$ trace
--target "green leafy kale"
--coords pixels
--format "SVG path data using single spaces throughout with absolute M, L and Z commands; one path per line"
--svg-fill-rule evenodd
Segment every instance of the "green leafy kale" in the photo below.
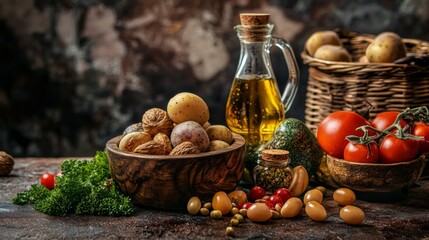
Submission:
M 36 210 L 50 215 L 56 215 L 63 216 L 74 213 L 80 215 L 103 215 L 114 216 L 129 215 L 133 214 L 135 210 L 132 200 L 128 197 L 122 194 L 114 183 L 107 182 L 110 177 L 111 177 L 106 153 L 101 151 L 96 153 L 95 157 L 91 160 L 80 160 L 72 159 L 64 161 L 61 165 L 61 169 L 62 175 L 56 177 L 56 184 L 54 189 L 50 190 L 40 185 L 33 185 L 27 190 L 21 193 L 18 193 L 16 197 L 12 199 L 13 203 L 18 205 L 33 204 Z

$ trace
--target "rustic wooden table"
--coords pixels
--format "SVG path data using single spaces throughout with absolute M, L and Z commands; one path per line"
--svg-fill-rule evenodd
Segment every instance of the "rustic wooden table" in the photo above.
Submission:
M 225 217 L 220 220 L 214 220 L 209 217 L 197 216 L 191 216 L 185 212 L 171 212 L 153 209 L 139 208 L 134 216 L 124 217 L 79 216 L 74 215 L 65 217 L 50 216 L 35 211 L 31 205 L 21 206 L 15 205 L 10 201 L 17 193 L 26 189 L 32 184 L 37 183 L 41 174 L 48 171 L 57 172 L 62 159 L 38 159 L 29 158 L 15 160 L 15 166 L 11 175 L 6 177 L 0 177 L 0 239 L 57 239 L 61 238 L 70 239 L 82 238 L 101 239 L 135 238 L 142 239 L 146 238 L 155 239 L 187 239 L 226 238 L 225 229 L 229 225 L 230 217 Z M 355 204 L 363 209 L 366 215 L 365 221 L 360 226 L 350 226 L 343 223 L 339 216 L 340 207 L 332 200 L 332 190 L 328 190 L 328 196 L 323 203 L 327 210 L 328 216 L 324 222 L 315 222 L 311 220 L 303 213 L 299 217 L 292 219 L 271 220 L 262 224 L 253 223 L 247 219 L 235 229 L 236 238 L 241 239 L 367 239 L 429 239 L 429 180 L 426 176 L 418 182 L 418 186 L 411 188 L 408 192 L 407 196 L 390 202 L 373 202 L 358 200 Z

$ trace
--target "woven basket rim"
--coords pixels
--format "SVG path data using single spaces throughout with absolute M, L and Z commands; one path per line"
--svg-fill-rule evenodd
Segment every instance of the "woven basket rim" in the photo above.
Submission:
M 412 59 L 417 59 L 423 57 L 428 57 L 428 54 L 420 54 L 420 55 L 412 53 L 409 55 L 397 60 L 393 63 L 378 63 L 352 62 L 332 61 L 315 58 L 309 55 L 307 49 L 303 48 L 305 49 L 300 54 L 305 64 L 313 62 L 330 66 L 334 66 L 336 65 L 346 67 L 344 66 L 350 67 L 354 66 L 355 67 L 366 67 L 370 68 L 379 67 L 389 67 L 400 68 L 412 66 L 407 62 L 412 62 Z M 342 38 L 352 39 L 353 38 L 365 38 L 370 42 L 377 36 L 365 33 L 361 34 L 357 32 L 349 31 L 342 29 L 333 30 L 339 34 L 347 36 Z M 406 44 L 414 45 L 416 46 L 420 44 L 425 44 L 429 46 L 429 42 L 417 39 L 406 38 L 402 38 L 402 41 Z M 404 61 L 405 59 L 409 59 L 403 63 L 400 61 Z
M 368 67 L 370 68 L 375 66 L 386 67 L 405 67 L 409 66 L 409 64 L 403 63 L 370 63 L 352 62 L 332 61 L 315 58 L 309 55 L 308 54 L 307 50 L 305 50 L 301 52 L 301 56 L 306 64 L 312 62 L 316 62 L 327 65 L 336 65 L 351 66 Z

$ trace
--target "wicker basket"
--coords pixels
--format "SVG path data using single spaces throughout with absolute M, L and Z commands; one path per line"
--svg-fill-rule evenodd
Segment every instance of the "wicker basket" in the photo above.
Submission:
M 344 46 L 352 55 L 354 62 L 334 62 L 317 59 L 308 55 L 307 50 L 301 53 L 304 63 L 309 65 L 309 75 L 306 99 L 305 119 L 307 125 L 311 130 L 315 131 L 322 120 L 329 114 L 335 111 L 356 109 L 358 111 L 363 111 L 368 107 L 368 103 L 373 106 L 369 117 L 373 118 L 376 114 L 386 110 L 401 111 L 408 107 L 429 106 L 429 43 L 412 39 L 403 39 L 407 49 L 407 57 L 400 59 L 394 63 L 360 63 L 359 59 L 364 56 L 367 45 L 373 40 L 374 35 L 364 35 L 356 33 L 336 30 Z

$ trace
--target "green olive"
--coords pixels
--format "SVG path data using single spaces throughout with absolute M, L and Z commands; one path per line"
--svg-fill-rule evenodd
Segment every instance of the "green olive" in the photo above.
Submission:
M 208 202 L 204 203 L 203 207 L 209 209 L 213 208 L 212 207 L 212 206 L 211 202 Z
M 244 221 L 244 217 L 240 214 L 235 214 L 233 217 L 233 218 L 238 220 L 239 222 L 243 222 Z
M 244 216 L 242 217 L 247 217 L 247 209 L 240 209 L 239 211 L 240 215 Z
M 227 227 L 226 230 L 226 235 L 229 236 L 235 236 L 234 228 L 232 227 Z
M 222 217 L 222 212 L 219 210 L 212 210 L 210 214 L 211 218 L 216 219 L 221 219 Z
M 239 220 L 233 218 L 233 220 L 232 218 L 230 222 L 232 226 L 235 226 L 239 224 Z
M 187 205 L 187 209 L 190 214 L 194 215 L 198 213 L 199 213 L 201 206 L 201 202 L 199 198 L 195 196 L 191 198 L 190 198 Z
M 210 213 L 209 209 L 208 209 L 204 207 L 200 209 L 200 214 L 204 216 L 206 216 L 210 214 Z
M 233 207 L 231 210 L 231 214 L 234 215 L 239 213 L 239 209 L 237 207 Z

